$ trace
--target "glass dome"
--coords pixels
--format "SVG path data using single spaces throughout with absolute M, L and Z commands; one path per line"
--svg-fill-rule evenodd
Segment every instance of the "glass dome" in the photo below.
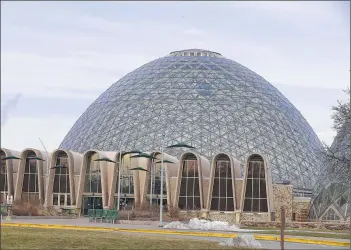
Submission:
M 340 130 L 335 138 L 331 147 L 331 151 L 328 155 L 326 167 L 321 173 L 315 188 L 316 195 L 312 201 L 309 216 L 310 220 L 322 220 L 326 221 L 337 220 L 345 220 L 350 217 L 351 194 L 350 175 L 350 150 L 349 148 L 350 142 L 351 122 L 347 122 Z
M 162 145 L 170 145 L 181 141 L 196 147 L 195 151 L 209 158 L 219 152 L 228 153 L 243 161 L 249 154 L 256 153 L 266 154 L 271 164 L 273 180 L 290 180 L 297 187 L 312 188 L 315 183 L 315 175 L 319 170 L 321 164 L 318 153 L 321 149 L 321 143 L 310 126 L 297 109 L 272 85 L 256 73 L 216 52 L 196 49 L 189 49 L 175 52 L 146 64 L 128 74 L 115 83 L 97 98 L 80 117 L 68 133 L 61 144 L 60 148 L 81 152 L 91 149 L 110 151 L 117 151 L 122 146 L 127 150 L 137 149 L 145 151 L 159 150 Z M 180 149 L 168 149 L 164 151 L 177 157 L 182 153 Z

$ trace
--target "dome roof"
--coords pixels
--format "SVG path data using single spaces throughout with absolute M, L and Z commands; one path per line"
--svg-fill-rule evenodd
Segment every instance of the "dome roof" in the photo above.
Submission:
M 320 166 L 317 151 L 321 149 L 321 144 L 313 130 L 297 109 L 272 85 L 256 73 L 218 53 L 205 50 L 191 49 L 173 52 L 166 56 L 147 63 L 128 74 L 115 83 L 97 98 L 80 117 L 68 133 L 61 144 L 60 148 L 81 152 L 91 149 L 110 151 L 119 150 L 121 144 L 127 149 L 137 149 L 146 151 L 157 150 L 163 145 L 169 145 L 181 141 L 196 147 L 195 151 L 209 158 L 220 152 L 226 152 L 244 161 L 251 153 L 265 154 L 271 162 L 273 180 L 288 180 L 300 187 L 312 188 L 314 182 L 314 176 Z M 179 157 L 181 151 L 172 149 L 164 151 Z
M 350 195 L 351 191 L 350 178 L 350 152 L 349 147 L 351 128 L 351 122 L 350 120 L 344 124 L 338 132 L 330 148 L 330 152 L 327 153 L 325 168 L 320 173 L 315 189 L 315 196 L 311 202 L 311 206 L 309 214 L 310 219 L 320 219 L 324 220 L 330 214 L 332 214 L 328 217 L 336 218 L 333 220 L 345 219 L 350 216 L 350 202 L 351 204 Z

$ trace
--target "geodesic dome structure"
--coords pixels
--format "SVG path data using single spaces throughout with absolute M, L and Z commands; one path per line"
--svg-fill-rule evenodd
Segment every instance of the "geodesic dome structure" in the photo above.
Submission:
M 290 180 L 297 187 L 312 188 L 315 183 L 315 174 L 319 171 L 321 164 L 318 155 L 321 149 L 321 144 L 313 130 L 297 109 L 274 87 L 259 75 L 238 63 L 224 57 L 218 53 L 205 50 L 191 49 L 173 52 L 166 56 L 152 61 L 129 73 L 110 87 L 93 102 L 77 121 L 61 143 L 60 148 L 81 152 L 91 149 L 106 151 L 117 151 L 121 148 L 129 150 L 136 149 L 146 151 L 159 150 L 162 145 L 169 145 L 179 142 L 184 142 L 197 148 L 193 151 L 210 158 L 220 151 L 234 156 L 243 162 L 252 152 L 266 155 L 271 165 L 273 180 Z M 166 149 L 166 153 L 179 157 L 182 149 Z
M 322 173 L 318 180 L 315 190 L 316 194 L 312 201 L 309 216 L 310 220 L 320 220 L 324 221 L 339 220 L 349 220 L 350 216 L 351 194 L 350 176 L 351 172 L 350 159 L 350 144 L 351 122 L 347 122 L 337 134 L 331 146 L 330 150 L 327 154 L 326 163 L 325 165 L 326 169 Z

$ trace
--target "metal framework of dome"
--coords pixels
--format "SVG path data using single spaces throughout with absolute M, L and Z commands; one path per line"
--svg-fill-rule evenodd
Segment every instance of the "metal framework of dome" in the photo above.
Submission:
M 309 216 L 310 220 L 346 220 L 350 215 L 351 197 L 350 199 L 351 191 L 351 187 L 350 183 L 351 179 L 350 172 L 351 174 L 350 165 L 350 145 L 351 121 L 350 121 L 344 125 L 337 134 L 331 146 L 330 150 L 331 152 L 327 154 L 325 169 L 319 177 L 315 190 L 315 196 L 312 201 Z
M 243 161 L 250 153 L 261 153 L 267 156 L 271 165 L 273 180 L 290 180 L 297 187 L 312 188 L 315 183 L 315 175 L 319 170 L 321 163 L 317 153 L 321 148 L 321 143 L 310 126 L 297 109 L 274 87 L 262 77 L 238 63 L 224 57 L 218 53 L 206 50 L 190 49 L 191 50 L 176 51 L 166 56 L 150 62 L 129 73 L 111 86 L 97 98 L 79 118 L 61 143 L 60 148 L 81 152 L 91 149 L 107 151 L 117 151 L 122 146 L 127 150 L 136 149 L 146 151 L 160 149 L 161 145 L 170 145 L 181 141 L 196 147 L 195 151 L 209 158 L 218 152 L 226 152 Z M 179 156 L 183 149 L 165 149 L 167 153 Z

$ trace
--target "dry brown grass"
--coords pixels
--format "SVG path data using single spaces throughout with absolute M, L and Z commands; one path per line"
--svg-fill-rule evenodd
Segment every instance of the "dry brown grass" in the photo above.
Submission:
M 28 201 L 14 201 L 12 205 L 12 211 L 13 215 L 22 216 L 27 216 L 31 215 L 32 216 L 36 216 L 40 215 L 40 211 L 41 209 L 39 201 L 35 200 L 30 200 Z
M 119 213 L 119 219 L 122 220 L 130 220 L 151 221 L 158 221 L 160 216 L 160 209 L 159 205 L 154 204 L 151 206 L 147 203 L 143 204 L 145 205 L 135 205 L 133 206 L 133 210 L 120 210 Z M 163 221 L 169 222 L 174 221 L 182 220 L 186 219 L 179 213 L 179 208 L 171 206 L 167 206 L 167 211 L 164 212 L 163 217 Z
M 18 228 L 13 228 L 1 227 L 1 249 L 237 249 L 237 248 L 221 246 L 216 242 L 188 239 L 189 238 L 175 238 L 160 236 L 133 234 L 119 233 L 115 232 L 81 231 L 57 229 Z
M 31 200 L 27 201 L 14 201 L 12 205 L 12 214 L 16 216 L 55 216 L 62 215 L 60 211 L 57 210 L 52 207 L 45 208 L 38 200 Z

